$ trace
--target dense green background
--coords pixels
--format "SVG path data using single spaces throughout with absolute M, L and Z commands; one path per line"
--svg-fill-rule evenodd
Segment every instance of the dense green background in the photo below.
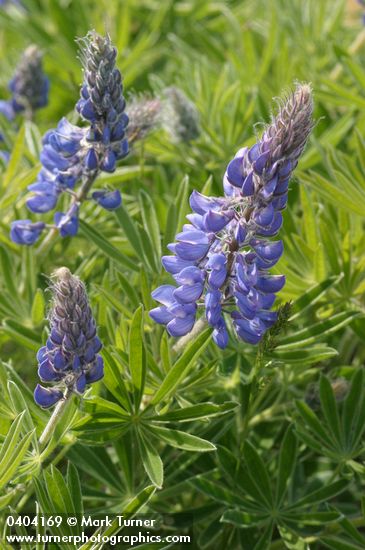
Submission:
M 0 345 L 4 365 L 0 373 L 0 428 L 4 439 L 14 418 L 27 407 L 27 413 L 15 422 L 0 461 L 0 505 L 35 514 L 35 498 L 44 512 L 82 510 L 76 479 L 81 478 L 84 509 L 92 513 L 139 509 L 150 498 L 146 512 L 191 512 L 191 518 L 174 518 L 172 533 L 193 532 L 196 548 L 264 549 L 271 548 L 357 550 L 365 547 L 363 514 L 365 397 L 363 368 L 365 357 L 365 234 L 365 36 L 360 7 L 350 14 L 343 0 L 246 0 L 221 2 L 209 0 L 98 0 L 23 0 L 24 8 L 0 7 L 0 97 L 10 97 L 6 87 L 23 49 L 34 42 L 44 50 L 44 68 L 51 81 L 49 106 L 38 112 L 33 122 L 0 120 L 0 127 L 12 156 L 9 165 L 2 168 L 0 189 Z M 223 354 L 202 335 L 180 358 L 171 350 L 173 343 L 142 311 L 153 307 L 149 291 L 164 282 L 171 282 L 160 266 L 160 255 L 182 225 L 191 189 L 220 194 L 225 167 L 240 146 L 253 144 L 275 106 L 274 98 L 290 90 L 295 80 L 313 83 L 316 127 L 291 184 L 282 236 L 286 250 L 275 271 L 288 277 L 279 299 L 294 302 L 288 327 L 271 346 L 256 348 L 233 339 Z M 46 251 L 16 246 L 9 239 L 9 225 L 13 219 L 30 217 L 24 205 L 27 185 L 33 182 L 40 167 L 38 159 L 41 135 L 64 115 L 76 122 L 74 108 L 82 78 L 75 40 L 91 29 L 109 33 L 119 52 L 118 65 L 124 76 L 126 97 L 137 92 L 158 93 L 164 86 L 177 85 L 195 102 L 201 118 L 201 136 L 193 142 L 173 144 L 161 129 L 139 142 L 113 175 L 102 174 L 97 185 L 109 183 L 123 191 L 124 206 L 115 215 L 88 204 L 82 208 L 82 230 L 76 238 L 53 241 Z M 36 409 L 31 394 L 37 381 L 35 353 L 46 337 L 47 276 L 56 268 L 64 264 L 86 281 L 105 347 L 106 378 L 93 388 L 77 414 L 76 403 L 40 459 L 36 436 L 25 437 L 33 425 L 39 434 L 50 414 Z M 192 433 L 218 446 L 213 453 L 208 442 L 191 438 Z M 166 414 L 163 425 L 155 414 Z M 188 524 L 193 516 L 193 531 Z

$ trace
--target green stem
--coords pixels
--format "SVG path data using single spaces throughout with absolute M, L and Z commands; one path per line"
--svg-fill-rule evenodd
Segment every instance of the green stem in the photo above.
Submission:
M 205 318 L 200 318 L 195 324 L 192 330 L 187 334 L 179 339 L 177 343 L 171 348 L 174 353 L 179 353 L 193 340 L 204 330 L 207 325 L 207 322 Z
M 67 389 L 63 399 L 59 401 L 54 410 L 50 418 L 39 439 L 39 446 L 44 448 L 47 443 L 53 434 L 56 426 L 65 412 L 68 406 L 71 401 L 72 391 Z

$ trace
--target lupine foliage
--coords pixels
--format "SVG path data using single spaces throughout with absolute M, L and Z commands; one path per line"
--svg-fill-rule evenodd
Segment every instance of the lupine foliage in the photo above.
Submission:
M 1 99 L 9 100 L 8 85 L 22 52 L 35 43 L 43 54 L 43 69 L 50 82 L 49 104 L 27 118 L 21 111 L 13 122 L 1 117 L 2 149 L 10 152 L 9 163 L 1 162 L 0 289 L 0 501 L 2 534 L 10 509 L 19 514 L 85 512 L 89 514 L 166 514 L 163 533 L 192 534 L 196 549 L 364 549 L 365 303 L 365 99 L 364 35 L 361 6 L 342 0 L 171 1 L 133 0 L 66 3 L 24 0 L 0 5 Z M 236 151 L 241 151 L 228 169 L 226 191 L 241 194 L 247 155 L 261 141 L 270 118 L 273 98 L 295 91 L 296 82 L 312 84 L 315 126 L 289 184 L 288 201 L 280 231 L 284 254 L 269 272 L 276 277 L 285 273 L 286 285 L 278 292 L 273 310 L 277 319 L 254 344 L 236 337 L 233 324 L 227 322 L 228 342 L 223 351 L 214 342 L 210 324 L 187 342 L 170 336 L 150 318 L 148 311 L 156 307 L 152 291 L 173 281 L 160 262 L 191 213 L 188 197 L 223 197 L 222 179 Z M 38 232 L 55 223 L 52 212 L 28 212 L 29 187 L 39 178 L 44 159 L 42 137 L 65 117 L 64 126 L 86 132 L 107 121 L 88 101 L 93 95 L 91 71 L 84 58 L 84 85 L 78 109 L 84 120 L 73 110 L 83 81 L 75 37 L 84 37 L 95 28 L 111 69 L 122 71 L 125 96 L 166 99 L 165 89 L 180 89 L 199 114 L 199 130 L 189 140 L 173 139 L 165 123 L 132 144 L 129 155 L 111 173 L 100 166 L 113 147 L 91 135 L 82 152 L 96 151 L 98 175 L 94 190 L 115 189 L 123 194 L 123 204 L 112 213 L 83 200 L 78 234 L 21 247 L 9 238 L 12 221 L 28 218 Z M 43 384 L 66 391 L 65 377 L 72 374 L 72 384 L 89 370 L 88 361 L 104 365 L 104 377 L 72 395 L 63 415 L 48 440 L 40 437 L 52 413 L 35 404 L 33 393 L 38 381 L 36 354 L 40 349 L 41 369 L 49 374 L 57 362 L 59 380 L 48 380 Z M 70 289 L 58 296 L 56 279 L 53 307 L 49 275 L 63 267 L 60 279 L 75 277 L 78 309 L 73 310 Z M 67 214 L 73 194 L 62 192 L 57 198 L 57 212 Z M 79 527 L 49 527 L 49 534 L 78 534 Z M 68 323 L 54 306 L 58 298 L 67 299 Z M 59 329 L 74 332 L 72 342 L 60 343 Z M 117 525 L 96 532 L 118 533 Z M 81 47 L 89 49 L 94 32 Z M 119 102 L 116 113 L 129 110 Z

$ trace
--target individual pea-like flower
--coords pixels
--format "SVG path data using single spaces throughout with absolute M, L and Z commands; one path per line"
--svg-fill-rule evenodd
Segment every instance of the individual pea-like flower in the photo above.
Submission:
M 127 132 L 128 140 L 130 144 L 143 139 L 160 125 L 161 121 L 162 107 L 163 105 L 160 99 L 156 97 L 151 97 L 146 94 L 139 96 L 135 95 L 130 98 L 128 104 L 127 113 L 129 120 Z
M 313 126 L 312 115 L 313 108 L 311 89 L 308 84 L 297 85 L 295 91 L 281 102 L 278 113 L 266 128 L 260 140 L 251 147 L 240 149 L 233 160 L 229 163 L 224 178 L 224 197 L 207 197 L 194 190 L 189 201 L 193 212 L 187 216 L 190 223 L 184 225 L 183 231 L 176 236 L 176 242 L 167 246 L 173 255 L 162 257 L 164 269 L 173 275 L 178 286 L 164 285 L 156 289 L 151 295 L 162 305 L 150 311 L 150 315 L 157 323 L 165 324 L 170 336 L 183 336 L 193 328 L 199 309 L 204 307 L 207 321 L 213 328 L 213 339 L 219 347 L 225 348 L 229 342 L 226 322 L 229 318 L 239 338 L 251 344 L 257 344 L 276 320 L 277 313 L 271 310 L 278 292 L 285 284 L 285 275 L 270 275 L 269 270 L 277 263 L 283 252 L 283 243 L 279 240 L 271 240 L 280 230 L 282 223 L 282 210 L 286 207 L 289 179 L 296 166 Z
M 38 384 L 35 388 L 34 397 L 37 404 L 44 408 L 52 406 L 72 392 L 83 394 L 87 385 L 100 380 L 103 376 L 103 361 L 99 353 L 102 345 L 97 335 L 96 324 L 92 314 L 84 284 L 66 268 L 62 267 L 55 272 L 56 280 L 52 286 L 53 298 L 52 308 L 49 315 L 50 333 L 45 346 L 41 347 L 37 354 L 38 364 L 38 374 L 42 382 L 51 384 L 50 388 Z
M 187 97 L 181 89 L 172 86 L 165 89 L 164 94 L 165 98 L 163 107 L 162 120 L 162 125 L 168 133 L 172 141 L 176 143 L 183 142 L 189 142 L 199 137 L 201 130 L 199 120 L 199 114 L 195 105 Z
M 47 132 L 43 138 L 43 147 L 40 157 L 42 168 L 38 175 L 37 181 L 27 188 L 33 194 L 27 201 L 27 206 L 32 212 L 41 214 L 55 209 L 61 194 L 66 193 L 71 197 L 67 212 L 55 212 L 54 219 L 54 227 L 58 229 L 62 237 L 76 235 L 78 227 L 78 217 L 81 204 L 86 200 L 92 200 L 108 210 L 118 208 L 122 202 L 120 192 L 107 190 L 90 193 L 93 183 L 101 171 L 111 172 L 115 170 L 117 161 L 125 157 L 128 152 L 128 142 L 125 136 L 128 120 L 125 110 L 121 73 L 115 66 L 117 52 L 108 36 L 102 37 L 92 30 L 81 42 L 81 58 L 84 70 L 84 79 L 81 89 L 81 96 L 75 107 L 86 124 L 81 127 L 70 123 L 66 118 L 62 118 L 57 127 Z

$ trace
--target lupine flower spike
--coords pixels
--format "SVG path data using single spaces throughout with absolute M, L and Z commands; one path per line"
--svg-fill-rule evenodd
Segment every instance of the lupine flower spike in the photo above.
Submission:
M 12 79 L 9 84 L 9 88 L 12 93 L 12 100 L 4 101 L 0 101 L 0 111 L 8 120 L 12 120 L 17 113 L 24 112 L 27 118 L 31 118 L 36 110 L 46 106 L 48 102 L 49 80 L 43 71 L 42 62 L 43 55 L 40 49 L 35 45 L 31 45 L 25 50 Z
M 128 142 L 130 144 L 143 139 L 150 133 L 159 126 L 161 117 L 162 102 L 156 97 L 150 97 L 146 94 L 139 97 L 137 96 L 131 97 L 128 102 L 127 113 L 129 120 L 127 131 Z
M 55 209 L 61 194 L 68 193 L 71 198 L 67 212 L 56 212 L 54 216 L 54 226 L 43 227 L 57 227 L 62 237 L 75 235 L 78 230 L 78 221 L 80 205 L 87 199 L 91 199 L 107 210 L 117 209 L 121 203 L 121 196 L 119 190 L 95 190 L 89 193 L 100 171 L 111 172 L 115 170 L 117 161 L 125 157 L 128 152 L 128 144 L 125 134 L 128 118 L 125 112 L 121 73 L 115 66 L 117 51 L 112 45 L 109 37 L 103 37 L 92 31 L 81 42 L 81 58 L 84 69 L 84 80 L 81 90 L 81 97 L 76 106 L 78 112 L 86 123 L 84 127 L 75 126 L 63 117 L 55 129 L 48 131 L 43 138 L 43 148 L 40 158 L 43 166 L 36 182 L 27 188 L 35 194 L 27 200 L 27 207 L 34 213 L 44 213 Z M 33 244 L 40 236 L 39 227 L 26 220 L 19 220 L 12 223 L 11 239 L 18 244 Z M 76 192 L 76 184 L 81 184 Z
M 179 88 L 171 86 L 165 89 L 164 92 L 165 99 L 163 109 L 162 124 L 174 143 L 185 142 L 189 142 L 199 137 L 200 131 L 199 114 L 196 107 Z
M 97 335 L 95 321 L 92 314 L 84 284 L 66 268 L 62 267 L 54 273 L 55 281 L 52 286 L 53 298 L 52 308 L 49 315 L 50 333 L 46 345 L 39 350 L 37 355 L 38 363 L 38 374 L 42 382 L 49 383 L 52 387 L 45 387 L 38 384 L 34 393 L 34 397 L 37 404 L 44 408 L 51 407 L 71 393 L 83 394 L 86 386 L 99 380 L 103 377 L 103 359 L 98 353 L 101 349 L 102 345 Z
M 173 275 L 178 285 L 162 285 L 151 294 L 162 305 L 150 311 L 150 316 L 157 322 L 165 325 L 172 336 L 182 336 L 191 331 L 196 321 L 199 310 L 204 308 L 207 321 L 213 328 L 213 339 L 220 348 L 225 348 L 228 343 L 227 320 L 231 322 L 238 337 L 251 344 L 257 344 L 276 320 L 277 313 L 271 310 L 278 292 L 285 284 L 285 275 L 270 276 L 269 270 L 276 264 L 283 252 L 283 241 L 271 239 L 280 231 L 282 223 L 282 210 L 286 207 L 289 181 L 301 155 L 313 126 L 312 115 L 313 110 L 311 89 L 308 84 L 298 85 L 289 97 L 281 101 L 278 113 L 267 127 L 259 141 L 250 148 L 241 148 L 228 166 L 223 180 L 224 197 L 207 197 L 194 190 L 189 201 L 193 212 L 187 216 L 189 222 L 176 237 L 177 242 L 167 246 L 174 255 L 162 257 L 164 269 Z

